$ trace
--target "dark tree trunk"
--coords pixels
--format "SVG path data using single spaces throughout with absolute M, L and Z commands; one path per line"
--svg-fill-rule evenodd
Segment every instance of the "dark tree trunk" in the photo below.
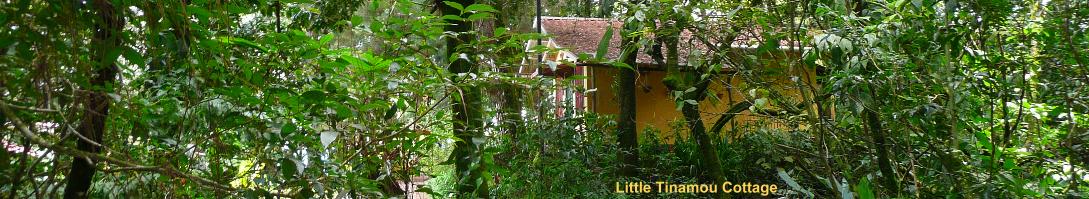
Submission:
M 97 49 L 92 56 L 96 62 L 90 83 L 91 87 L 83 89 L 91 91 L 83 96 L 84 114 L 77 130 L 79 134 L 88 139 L 78 139 L 77 149 L 85 152 L 97 153 L 101 150 L 100 146 L 103 142 L 103 136 L 105 124 L 111 102 L 106 94 L 108 85 L 115 83 L 117 68 L 113 60 L 106 60 L 108 52 L 120 46 L 122 42 L 120 32 L 124 24 L 122 16 L 116 13 L 116 9 L 110 1 L 104 0 L 94 0 L 91 5 L 97 12 L 99 19 L 96 20 L 94 38 L 92 44 Z M 89 189 L 96 172 L 96 164 L 93 160 L 74 157 L 72 161 L 70 173 L 66 176 L 67 182 L 64 194 L 64 198 L 87 198 Z
M 702 167 L 705 172 L 707 172 L 707 176 L 701 176 L 700 180 L 706 183 L 712 182 L 718 184 L 725 181 L 720 161 L 718 157 L 717 148 L 712 144 L 711 139 L 707 134 L 699 112 L 699 105 L 686 104 L 682 109 L 682 113 L 685 119 L 686 124 L 690 131 L 690 135 L 696 140 L 701 158 Z
M 893 193 L 899 192 L 899 188 L 897 186 L 896 175 L 892 168 L 888 152 L 887 136 L 884 132 L 881 122 L 876 112 L 872 110 L 865 110 L 863 114 L 866 118 L 865 121 L 871 133 L 874 144 L 873 146 L 877 153 L 877 158 L 879 169 L 882 173 L 884 185 L 888 190 L 893 190 Z
M 617 85 L 617 96 L 619 103 L 619 114 L 617 120 L 617 133 L 619 145 L 619 153 L 618 158 L 621 158 L 619 169 L 619 173 L 623 176 L 630 177 L 636 177 L 638 174 L 639 159 L 638 144 L 638 139 L 636 129 L 636 112 L 635 83 L 636 71 L 629 69 L 619 69 Z M 636 66 L 636 52 L 638 52 L 634 38 L 629 38 L 625 36 L 622 41 L 622 47 L 625 51 L 622 55 L 621 60 L 626 64 L 630 66 Z
M 451 92 L 455 96 L 451 105 L 454 114 L 453 129 L 455 136 L 462 140 L 456 143 L 452 156 L 454 158 L 455 168 L 459 180 L 457 186 L 458 198 L 475 198 L 482 197 L 487 198 L 488 190 L 488 181 L 482 176 L 485 166 L 480 166 L 483 162 L 481 153 L 483 145 L 476 140 L 483 139 L 482 127 L 483 123 L 480 87 L 473 85 L 466 85 L 463 79 L 455 75 L 451 77 L 458 89 Z M 445 31 L 460 33 L 455 37 L 446 37 L 446 55 L 450 57 L 456 57 L 459 52 L 458 46 L 474 38 L 469 33 L 471 26 L 469 21 L 447 20 L 451 25 L 445 27 Z M 457 59 L 449 66 L 448 71 L 453 74 L 464 73 L 475 73 L 479 70 L 469 60 Z M 440 1 L 436 1 L 442 14 L 456 14 L 460 11 Z M 455 0 L 454 2 L 467 6 L 474 4 L 474 0 Z

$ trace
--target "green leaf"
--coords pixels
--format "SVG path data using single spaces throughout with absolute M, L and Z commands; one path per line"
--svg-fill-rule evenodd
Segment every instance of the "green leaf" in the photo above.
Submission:
M 346 62 L 330 61 L 319 61 L 320 72 L 322 73 L 331 74 L 347 65 L 348 65 L 346 60 L 344 61 Z
M 466 20 L 474 21 L 475 20 L 487 19 L 492 18 L 492 15 L 489 13 L 475 13 L 466 18 Z
M 484 4 L 472 4 L 467 7 L 462 11 L 465 12 L 489 12 L 496 13 L 499 11 L 488 5 Z
M 234 37 L 220 37 L 220 41 L 224 43 L 246 47 L 256 49 L 262 52 L 267 52 L 268 50 L 267 48 L 263 47 L 260 45 L 251 41 L 245 39 Z
M 613 34 L 613 30 L 612 26 L 607 26 L 606 31 L 600 40 L 598 46 L 596 50 L 595 58 L 600 59 L 606 59 L 607 54 L 611 39 Z
M 329 42 L 333 40 L 333 33 L 329 33 L 321 37 L 318 42 L 319 45 L 324 46 L 329 43 Z
M 432 196 L 434 196 L 438 197 L 443 196 L 443 195 L 435 191 L 431 188 L 427 186 L 426 186 L 416 189 L 416 192 L 426 193 Z
M 282 125 L 280 129 L 280 134 L 283 135 L 289 135 L 297 131 L 297 127 L 295 124 L 291 123 L 286 123 Z
M 304 102 L 310 104 L 318 104 L 324 102 L 326 99 L 325 93 L 321 91 L 317 90 L 311 90 L 303 93 L 302 97 Z
M 241 6 L 234 4 L 228 4 L 227 6 L 227 10 L 232 14 L 247 13 L 254 12 L 253 10 L 257 9 L 255 7 Z
M 634 71 L 635 69 L 631 66 L 625 63 L 621 62 L 611 62 L 610 64 L 615 67 L 621 69 L 626 69 Z
M 362 68 L 368 66 L 363 61 L 349 54 L 344 54 L 339 57 L 340 59 L 345 61 L 354 67 L 358 67 Z
M 364 52 L 361 56 L 363 59 L 358 58 L 353 56 L 349 54 L 344 54 L 340 56 L 340 60 L 341 59 L 356 67 L 360 68 L 364 72 L 374 72 L 389 68 L 385 67 L 392 63 L 392 60 L 384 60 Z
M 297 195 L 301 198 L 316 198 L 312 196 L 316 195 L 312 189 L 315 186 L 308 183 L 305 181 L 300 181 L 299 183 L 301 187 L 301 189 Z
M 805 194 L 806 194 L 807 198 L 813 198 L 814 194 L 806 189 L 803 188 L 781 168 L 776 168 L 778 172 L 778 176 L 793 190 L 801 192 Z
M 383 101 L 375 101 L 377 102 L 373 102 L 366 104 L 359 108 L 360 111 L 368 111 L 370 110 L 384 108 L 391 105 L 387 102 Z
M 120 56 L 122 52 L 122 49 L 118 48 L 112 48 L 112 49 L 108 51 L 103 60 L 99 63 L 103 65 L 101 66 L 108 66 L 115 63 Z
M 337 103 L 333 103 L 332 107 L 336 113 L 337 119 L 345 119 L 350 117 L 354 114 L 353 113 L 348 107 L 343 104 Z
M 189 5 L 188 7 L 187 5 L 186 11 L 190 13 L 202 22 L 207 22 L 209 17 L 211 16 L 211 12 L 205 9 L 198 6 L 193 5 Z
M 460 16 L 456 15 L 444 15 L 443 14 L 442 19 L 452 21 L 464 21 L 465 19 Z
M 0 172 L 6 172 L 9 167 L 11 158 L 10 152 L 6 150 L 8 149 L 2 149 L 4 150 L 0 150 Z
M 743 4 L 742 5 L 738 5 L 736 8 L 731 10 L 727 13 L 725 18 L 723 19 L 725 20 L 729 20 L 733 18 L 736 15 L 737 11 L 738 11 L 744 7 L 745 7 Z
M 131 64 L 136 64 L 134 65 L 140 66 L 144 65 L 146 63 L 145 60 L 141 54 L 134 49 L 126 46 L 123 53 L 124 58 Z
M 287 158 L 281 158 L 279 161 L 279 168 L 281 172 L 282 175 L 288 178 L 293 178 L 299 173 L 298 168 L 294 160 Z
M 352 27 L 353 26 L 357 26 L 362 24 L 364 19 L 362 16 L 354 15 L 350 19 Z
M 7 24 L 9 18 L 7 13 L 3 14 L 0 14 L 0 24 Z M 0 46 L 1 47 L 5 47 L 7 46 L 1 45 Z
M 451 1 L 444 1 L 443 3 L 458 10 L 460 11 L 458 12 L 465 12 L 465 9 L 463 5 L 459 3 Z
M 1017 167 L 1012 158 L 1002 158 L 1003 162 L 1003 167 L 1007 170 L 1012 170 Z
M 867 178 L 863 177 L 859 183 L 855 188 L 855 191 L 858 195 L 860 199 L 871 199 L 875 198 L 875 196 L 873 192 L 869 181 Z

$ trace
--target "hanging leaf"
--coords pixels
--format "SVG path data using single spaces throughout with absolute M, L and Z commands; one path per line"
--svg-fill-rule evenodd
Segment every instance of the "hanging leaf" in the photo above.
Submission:
M 299 168 L 295 161 L 291 159 L 287 158 L 280 158 L 279 163 L 279 169 L 282 175 L 287 178 L 292 179 L 299 173 L 298 168 Z
M 607 59 L 606 57 L 608 53 L 609 48 L 611 39 L 614 31 L 611 25 L 606 27 L 606 30 L 604 34 L 600 40 L 598 46 L 596 50 L 595 58 L 602 60 Z
M 836 183 L 838 184 L 837 186 L 839 191 L 841 195 L 841 199 L 854 199 L 854 195 L 853 192 L 850 191 L 849 184 L 845 182 L 841 183 Z
M 778 176 L 793 190 L 801 192 L 805 194 L 807 198 L 813 198 L 815 195 L 811 192 L 806 189 L 803 188 L 781 168 L 776 168 L 778 173 Z
M 320 134 L 320 141 L 322 144 L 323 148 L 328 148 L 329 145 L 339 136 L 339 132 L 331 131 L 325 131 Z

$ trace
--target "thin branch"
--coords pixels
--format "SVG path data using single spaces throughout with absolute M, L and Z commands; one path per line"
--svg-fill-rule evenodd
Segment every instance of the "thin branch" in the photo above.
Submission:
M 59 111 L 54 109 L 40 108 L 34 107 L 30 107 L 15 105 L 9 105 L 11 104 L 7 105 L 13 108 L 26 110 L 39 112 L 43 112 L 56 113 L 61 111 Z

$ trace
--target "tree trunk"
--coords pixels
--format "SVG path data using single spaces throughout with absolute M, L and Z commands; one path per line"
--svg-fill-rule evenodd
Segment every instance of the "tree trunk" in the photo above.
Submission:
M 501 105 L 502 129 L 511 136 L 513 142 L 523 130 L 522 101 L 522 92 L 516 83 L 510 82 L 503 82 L 500 88 L 501 98 Z M 526 0 L 509 0 L 495 3 L 494 7 L 501 9 L 494 24 L 493 28 L 506 28 L 515 32 L 520 32 L 524 16 L 530 16 L 522 13 Z M 521 48 L 505 48 L 498 52 L 498 56 L 503 62 L 510 63 L 515 63 L 515 60 L 508 60 L 524 49 Z M 500 72 L 513 75 L 518 74 L 517 67 L 513 66 L 500 68 Z M 500 35 L 491 35 L 502 40 L 493 44 L 500 45 L 505 43 L 511 38 Z M 487 34 L 495 30 L 483 30 Z
M 889 157 L 888 151 L 887 138 L 885 134 L 880 120 L 875 111 L 871 110 L 865 110 L 863 113 L 866 119 L 866 123 L 871 133 L 874 144 L 873 146 L 877 153 L 877 158 L 879 169 L 882 173 L 884 185 L 886 189 L 893 190 L 893 193 L 899 192 L 899 188 L 897 186 L 896 175 L 893 171 Z
M 480 88 L 475 85 L 466 85 L 465 81 L 455 74 L 464 73 L 476 73 L 479 69 L 466 59 L 457 59 L 449 66 L 448 71 L 456 75 L 451 76 L 451 81 L 456 84 L 457 90 L 453 91 L 454 98 L 451 107 L 454 114 L 453 129 L 455 136 L 462 140 L 456 143 L 450 158 L 454 158 L 455 167 L 458 177 L 457 189 L 459 198 L 470 198 L 487 197 L 488 191 L 488 181 L 482 176 L 484 172 L 482 151 L 483 143 L 478 143 L 484 139 L 482 131 L 483 122 L 481 96 Z M 458 46 L 474 38 L 469 33 L 471 26 L 470 22 L 449 19 L 445 22 L 452 24 L 445 27 L 445 31 L 460 33 L 455 37 L 446 37 L 446 56 L 451 57 L 458 57 Z M 459 14 L 459 10 L 440 1 L 436 1 L 442 14 Z M 467 6 L 474 4 L 474 0 L 455 0 L 454 2 Z
M 80 135 L 88 139 L 78 138 L 77 149 L 86 152 L 97 153 L 101 150 L 100 146 L 103 142 L 103 134 L 106 120 L 111 102 L 106 93 L 106 88 L 115 83 L 117 68 L 113 60 L 106 60 L 108 52 L 120 46 L 122 41 L 120 32 L 124 24 L 122 16 L 115 13 L 117 11 L 112 3 L 106 0 L 94 0 L 91 5 L 97 12 L 99 17 L 95 25 L 96 29 L 92 45 L 97 49 L 92 56 L 96 62 L 90 83 L 90 88 L 83 88 L 92 92 L 83 95 L 84 114 L 77 130 Z M 66 176 L 67 182 L 64 194 L 64 198 L 87 198 L 89 189 L 96 171 L 96 164 L 93 160 L 73 157 L 70 173 Z
M 690 135 L 693 136 L 696 141 L 699 148 L 699 152 L 701 156 L 702 170 L 706 172 L 709 177 L 705 176 L 701 176 L 700 180 L 706 183 L 711 182 L 718 184 L 725 182 L 724 174 L 722 170 L 720 161 L 718 157 L 717 148 L 713 145 L 709 136 L 707 136 L 705 128 L 699 112 L 699 105 L 686 104 L 682 109 L 682 113 L 685 119 L 685 121 L 690 131 Z
M 683 100 L 682 113 L 684 117 L 691 136 L 696 140 L 701 159 L 699 167 L 707 174 L 699 177 L 699 180 L 705 183 L 709 183 L 720 184 L 726 181 L 721 165 L 716 147 L 712 144 L 711 139 L 707 134 L 705 127 L 700 114 L 698 102 L 703 100 L 708 86 L 711 81 L 700 79 L 704 71 L 694 68 L 689 68 L 683 72 L 679 63 L 679 54 L 678 50 L 679 36 L 679 31 L 666 31 L 674 34 L 660 36 L 660 41 L 667 47 L 666 58 L 667 77 L 662 82 L 672 91 L 684 91 L 690 88 L 696 88 L 691 92 L 686 92 L 680 96 L 679 100 Z M 720 128 L 717 124 L 715 130 L 719 130 Z M 719 194 L 719 198 L 726 195 Z M 693 100 L 697 103 L 688 103 Z M 749 106 L 742 104 L 741 106 Z
M 638 175 L 639 158 L 638 145 L 638 139 L 636 129 L 636 112 L 635 83 L 636 71 L 629 69 L 619 69 L 619 73 L 617 73 L 617 96 L 619 103 L 619 114 L 617 118 L 617 132 L 619 147 L 619 153 L 618 158 L 621 158 L 619 172 L 621 176 L 634 177 Z M 635 38 L 630 38 L 623 34 L 622 45 L 623 52 L 620 58 L 625 64 L 634 67 L 636 66 L 636 53 L 638 50 L 635 44 Z M 624 32 L 632 31 L 634 26 L 630 25 L 626 25 Z
M 515 83 L 504 83 L 501 90 L 503 97 L 502 113 L 503 121 L 503 128 L 511 137 L 512 141 L 516 140 L 517 136 L 522 133 L 522 125 L 524 121 L 521 114 L 522 101 L 521 100 L 521 91 Z

